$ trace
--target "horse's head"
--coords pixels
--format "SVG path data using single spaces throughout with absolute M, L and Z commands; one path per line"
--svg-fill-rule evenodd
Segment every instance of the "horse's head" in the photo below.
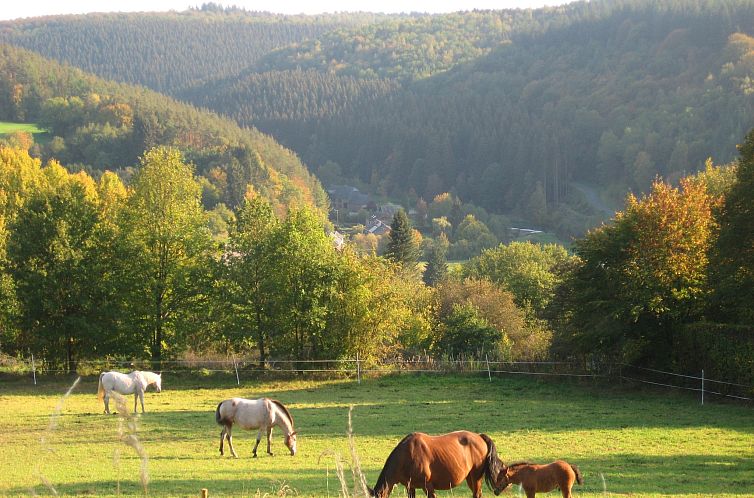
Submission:
M 293 431 L 285 437 L 285 444 L 289 449 L 292 457 L 296 454 L 297 448 L 297 436 L 296 438 L 297 432 Z
M 495 495 L 499 495 L 503 491 L 507 489 L 512 484 L 509 479 L 510 468 L 503 465 L 494 483 L 493 487 L 493 491 Z
M 153 378 L 153 382 L 158 393 L 161 392 L 161 373 L 156 373 Z

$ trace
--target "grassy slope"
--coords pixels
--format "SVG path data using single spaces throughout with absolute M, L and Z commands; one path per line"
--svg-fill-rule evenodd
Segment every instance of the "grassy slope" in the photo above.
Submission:
M 2 135 L 17 132 L 27 132 L 33 134 L 41 134 L 46 132 L 39 128 L 33 123 L 18 123 L 4 122 L 0 121 L 0 135 Z
M 389 451 L 406 434 L 416 429 L 435 434 L 463 428 L 490 434 L 505 462 L 517 460 L 549 461 L 560 457 L 579 464 L 587 483 L 575 489 L 577 496 L 590 497 L 630 494 L 635 497 L 754 496 L 754 419 L 751 407 L 711 404 L 700 407 L 696 400 L 680 395 L 597 389 L 586 384 L 544 383 L 522 378 L 499 378 L 490 383 L 480 377 L 425 377 L 408 376 L 365 380 L 360 386 L 351 381 L 246 382 L 236 388 L 231 378 L 197 390 L 198 380 L 178 382 L 166 375 L 163 394 L 147 393 L 147 414 L 139 418 L 139 437 L 149 457 L 149 496 L 196 496 L 201 488 L 208 487 L 212 496 L 252 496 L 294 489 L 303 496 L 338 496 L 340 485 L 335 477 L 333 456 L 319 456 L 332 449 L 350 461 L 346 433 L 348 405 L 354 404 L 353 425 L 358 454 L 369 485 L 373 484 Z M 118 441 L 118 417 L 102 415 L 94 379 L 85 379 L 64 403 L 60 417 L 51 423 L 51 416 L 67 387 L 66 383 L 46 381 L 35 388 L 27 382 L 1 380 L 0 455 L 0 496 L 51 494 L 41 482 L 40 474 L 62 495 L 117 495 L 140 496 L 139 461 L 132 449 Z M 238 460 L 218 457 L 219 429 L 212 414 L 218 401 L 236 395 L 248 397 L 273 396 L 290 406 L 299 432 L 299 454 L 291 459 L 276 429 L 273 433 L 273 458 L 260 451 L 256 460 L 250 458 L 255 433 L 234 430 Z M 466 485 L 451 492 L 440 492 L 440 496 L 469 496 Z M 520 496 L 516 488 L 507 496 Z M 405 496 L 402 488 L 393 495 Z

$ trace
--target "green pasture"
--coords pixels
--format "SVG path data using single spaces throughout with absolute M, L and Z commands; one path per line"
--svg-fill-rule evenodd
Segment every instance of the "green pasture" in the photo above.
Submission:
M 748 406 L 712 402 L 704 405 L 683 393 L 633 390 L 624 387 L 512 377 L 488 378 L 476 376 L 420 376 L 412 374 L 363 380 L 360 385 L 353 381 L 247 381 L 236 387 L 234 379 L 174 379 L 167 372 L 163 377 L 163 393 L 146 393 L 146 414 L 136 418 L 135 432 L 120 416 L 104 415 L 96 396 L 96 378 L 84 378 L 67 398 L 62 398 L 71 381 L 42 379 L 36 388 L 28 379 L 0 379 L 0 496 L 143 496 L 139 468 L 144 462 L 149 479 L 146 495 L 158 497 L 198 496 L 201 488 L 208 488 L 211 496 L 337 496 L 341 493 L 333 454 L 341 455 L 350 491 L 353 487 L 347 431 L 348 406 L 353 405 L 353 429 L 356 452 L 368 483 L 373 485 L 388 453 L 403 436 L 415 430 L 438 434 L 462 428 L 491 435 L 504 462 L 525 460 L 547 462 L 560 458 L 576 463 L 585 475 L 585 486 L 575 486 L 575 496 L 690 497 L 754 497 L 754 410 Z M 273 432 L 273 457 L 266 455 L 262 442 L 257 460 L 250 457 L 256 433 L 234 430 L 234 443 L 240 459 L 218 455 L 220 429 L 213 421 L 216 403 L 231 396 L 278 398 L 291 409 L 299 435 L 299 455 L 290 457 L 277 429 Z M 465 485 L 440 496 L 471 496 Z M 500 496 L 523 496 L 517 486 Z M 142 447 L 145 458 L 141 460 L 134 447 Z M 394 496 L 406 496 L 402 488 L 394 490 Z
M 0 135 L 10 134 L 16 132 L 27 132 L 33 134 L 42 134 L 46 131 L 40 128 L 36 124 L 30 123 L 22 123 L 4 122 L 0 121 Z
M 0 138 L 15 132 L 26 132 L 31 134 L 35 143 L 40 144 L 46 144 L 51 139 L 51 135 L 45 130 L 32 123 L 17 123 L 0 121 Z

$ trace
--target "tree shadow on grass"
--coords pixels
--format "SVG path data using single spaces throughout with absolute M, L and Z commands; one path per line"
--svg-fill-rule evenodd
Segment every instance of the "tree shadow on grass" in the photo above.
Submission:
M 704 455 L 690 455 L 674 458 L 628 454 L 569 461 L 578 465 L 585 478 L 584 486 L 574 486 L 575 494 L 644 494 L 713 496 L 723 494 L 749 497 L 754 486 L 754 464 L 749 457 L 711 457 Z M 334 474 L 333 465 L 329 464 L 329 479 L 325 463 L 321 463 L 321 469 L 299 470 L 288 476 L 281 474 L 280 478 L 258 477 L 259 472 L 248 462 L 229 460 L 224 470 L 211 473 L 204 479 L 151 479 L 148 486 L 148 496 L 197 496 L 202 488 L 208 488 L 211 496 L 251 496 L 269 494 L 316 496 L 338 496 L 340 485 Z M 137 477 L 129 479 L 96 481 L 54 485 L 60 496 L 115 495 L 120 485 L 120 496 L 142 496 L 142 490 Z M 31 490 L 26 486 L 9 489 L 8 496 L 29 495 Z M 463 484 L 453 492 L 443 492 L 440 496 L 466 495 L 468 491 Z M 367 480 L 370 485 L 379 472 L 379 468 L 366 468 Z M 38 494 L 44 494 L 47 489 L 40 485 L 33 490 Z M 349 490 L 353 485 L 350 472 L 346 471 Z M 397 490 L 395 496 L 403 496 L 402 490 Z

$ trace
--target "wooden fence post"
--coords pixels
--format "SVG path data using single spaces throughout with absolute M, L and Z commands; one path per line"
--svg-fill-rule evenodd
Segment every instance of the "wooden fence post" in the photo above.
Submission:
M 241 386 L 240 385 L 240 381 L 238 372 L 237 363 L 235 357 L 235 355 L 233 355 L 233 362 L 236 376 L 237 380 L 237 385 Z
M 359 353 L 357 352 L 356 356 L 357 376 L 357 383 L 360 384 L 361 382 L 360 368 L 360 364 Z
M 486 363 L 487 367 L 489 382 L 491 382 L 491 376 L 490 365 L 487 354 L 485 354 Z
M 704 371 L 702 368 L 701 375 L 701 404 L 703 407 L 704 401 Z

